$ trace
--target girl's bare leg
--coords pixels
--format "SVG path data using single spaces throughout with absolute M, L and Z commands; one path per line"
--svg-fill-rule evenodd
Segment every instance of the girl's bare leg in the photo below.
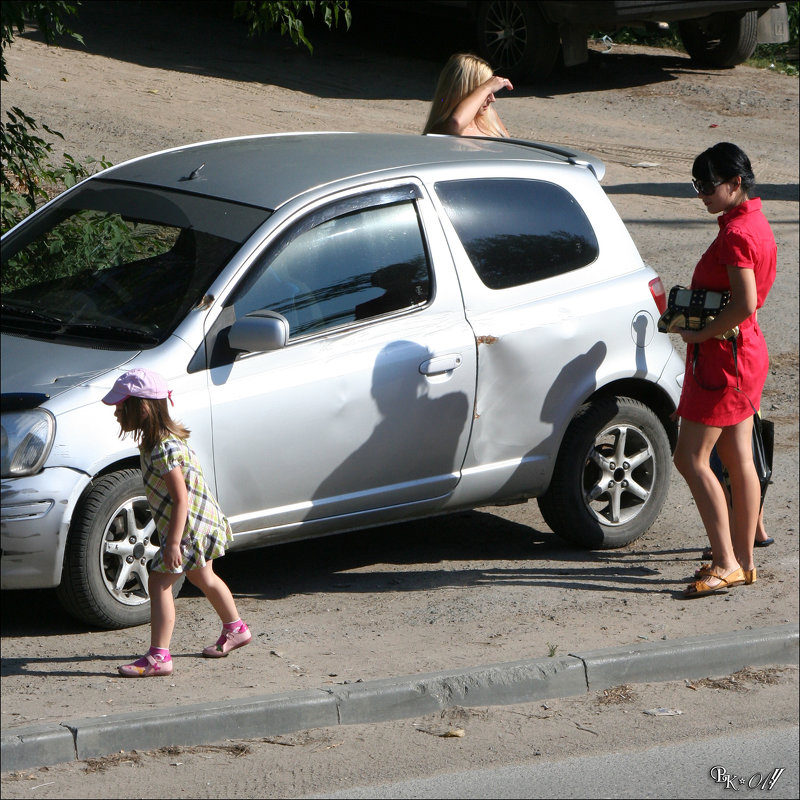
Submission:
M 686 481 L 695 501 L 712 549 L 712 565 L 725 576 L 739 567 L 733 548 L 727 504 L 724 491 L 709 464 L 710 453 L 724 429 L 682 419 L 674 458 L 675 466 Z M 718 585 L 719 581 L 712 577 L 705 580 L 710 586 Z
M 213 562 L 207 562 L 204 567 L 187 571 L 187 577 L 189 581 L 203 592 L 214 608 L 223 623 L 236 621 L 240 618 L 236 605 L 230 590 L 225 583 L 213 570 Z
M 175 609 L 172 588 L 176 581 L 180 578 L 180 574 L 151 572 L 148 580 L 151 608 L 151 646 L 165 649 L 169 649 L 175 622 Z

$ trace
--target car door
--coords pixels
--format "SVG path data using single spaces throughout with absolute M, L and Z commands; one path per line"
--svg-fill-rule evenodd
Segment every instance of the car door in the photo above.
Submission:
M 422 220 L 422 206 L 432 213 L 417 186 L 406 186 L 352 195 L 305 214 L 270 243 L 227 302 L 237 318 L 261 308 L 281 313 L 289 321 L 289 344 L 277 350 L 245 354 L 209 370 L 217 492 L 235 532 L 287 537 L 302 523 L 338 518 L 333 527 L 352 527 L 352 520 L 379 509 L 431 503 L 450 494 L 458 481 L 470 433 L 475 391 L 475 341 L 464 315 L 453 267 L 437 219 L 430 218 L 439 245 L 435 271 Z

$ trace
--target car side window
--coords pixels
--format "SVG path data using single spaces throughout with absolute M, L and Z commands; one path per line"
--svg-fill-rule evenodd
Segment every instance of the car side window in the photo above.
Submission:
M 412 199 L 324 217 L 315 224 L 300 225 L 275 244 L 254 267 L 234 301 L 237 319 L 254 310 L 267 309 L 281 313 L 289 320 L 290 338 L 424 304 L 430 297 L 431 285 L 429 263 L 415 204 Z
M 481 281 L 490 289 L 504 289 L 548 278 L 586 266 L 597 258 L 599 251 L 597 239 L 587 217 L 573 196 L 556 184 L 535 180 L 494 178 L 436 182 L 435 190 Z

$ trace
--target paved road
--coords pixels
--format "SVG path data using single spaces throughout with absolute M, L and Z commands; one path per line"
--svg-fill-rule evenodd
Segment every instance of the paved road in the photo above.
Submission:
M 485 798 L 555 798 L 588 797 L 648 798 L 743 795 L 793 799 L 800 796 L 798 777 L 798 728 L 790 727 L 761 733 L 736 734 L 649 748 L 638 752 L 629 751 L 543 763 L 539 759 L 517 766 L 461 772 L 428 778 L 355 788 L 328 794 L 308 795 L 315 798 Z

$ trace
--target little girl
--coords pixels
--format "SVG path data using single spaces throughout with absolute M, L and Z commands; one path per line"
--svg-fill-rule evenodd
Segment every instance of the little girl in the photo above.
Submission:
M 204 593 L 223 622 L 222 634 L 214 645 L 204 648 L 203 655 L 209 657 L 223 657 L 233 650 L 249 643 L 252 637 L 247 625 L 240 619 L 231 593 L 224 581 L 213 572 L 213 559 L 222 556 L 233 539 L 229 524 L 206 486 L 197 457 L 185 442 L 191 432 L 171 418 L 167 406 L 167 398 L 172 402 L 164 377 L 147 369 L 133 369 L 123 374 L 102 401 L 114 407 L 122 438 L 131 433 L 139 448 L 144 487 L 161 543 L 160 551 L 153 558 L 148 582 L 151 606 L 151 646 L 147 654 L 133 663 L 118 667 L 119 674 L 126 677 L 168 676 L 174 671 L 169 649 L 175 621 L 175 611 L 172 588 L 182 573 Z

